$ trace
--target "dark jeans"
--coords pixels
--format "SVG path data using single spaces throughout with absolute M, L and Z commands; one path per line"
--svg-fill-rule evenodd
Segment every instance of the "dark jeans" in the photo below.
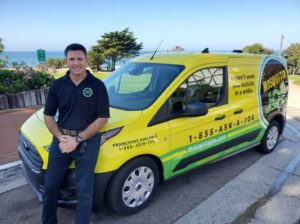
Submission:
M 59 140 L 54 137 L 50 149 L 48 162 L 48 166 L 45 177 L 45 191 L 43 195 L 43 200 L 42 223 L 45 224 L 52 224 L 57 223 L 57 205 L 60 186 L 70 164 L 74 159 L 75 163 L 76 187 L 77 196 L 76 215 L 75 224 L 88 224 L 90 219 L 90 215 L 92 207 L 93 198 L 94 176 L 94 170 L 99 150 L 101 137 L 99 133 L 81 144 L 85 144 L 85 150 L 82 154 L 79 150 L 80 146 L 74 151 L 70 153 L 62 153 L 59 148 Z

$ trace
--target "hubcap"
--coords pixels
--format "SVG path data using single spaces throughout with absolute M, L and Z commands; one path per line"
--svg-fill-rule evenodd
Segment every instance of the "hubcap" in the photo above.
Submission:
M 278 129 L 276 126 L 273 126 L 269 131 L 267 138 L 266 144 L 268 149 L 270 150 L 274 148 L 272 147 L 275 147 L 276 144 L 278 139 L 279 134 Z
M 122 199 L 126 206 L 131 207 L 136 207 L 142 204 L 147 200 L 151 193 L 153 189 L 154 185 L 154 175 L 152 170 L 148 167 L 140 167 L 136 169 L 127 177 L 127 178 L 123 186 L 122 193 Z

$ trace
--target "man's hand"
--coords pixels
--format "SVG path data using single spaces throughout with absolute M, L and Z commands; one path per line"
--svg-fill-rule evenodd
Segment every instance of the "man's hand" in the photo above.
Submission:
M 59 142 L 60 140 L 59 147 L 63 153 L 69 153 L 73 151 L 77 148 L 78 144 L 75 138 L 75 137 L 70 136 L 66 135 L 63 135 L 59 137 Z
M 58 138 L 59 142 L 63 142 L 67 141 L 68 137 L 68 135 L 62 135 L 58 136 Z

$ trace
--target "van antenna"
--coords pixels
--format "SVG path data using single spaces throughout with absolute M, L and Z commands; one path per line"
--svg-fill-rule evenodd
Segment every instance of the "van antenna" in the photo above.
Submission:
M 202 50 L 201 54 L 202 53 L 209 53 L 209 48 L 204 48 L 206 49 Z
M 163 41 L 163 39 L 162 39 L 159 44 L 155 51 L 154 52 L 150 59 L 151 61 L 153 59 L 156 53 Z

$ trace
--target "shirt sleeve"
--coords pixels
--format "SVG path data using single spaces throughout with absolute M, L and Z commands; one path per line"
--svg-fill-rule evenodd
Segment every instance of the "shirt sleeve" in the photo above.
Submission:
M 108 118 L 110 117 L 109 106 L 109 100 L 106 87 L 105 86 L 103 83 L 104 82 L 101 82 L 99 90 L 100 90 L 98 95 L 97 96 L 97 117 L 100 118 Z
M 44 114 L 50 116 L 55 116 L 56 113 L 58 108 L 57 96 L 56 95 L 57 92 L 55 82 L 53 82 L 49 90 L 44 109 Z

